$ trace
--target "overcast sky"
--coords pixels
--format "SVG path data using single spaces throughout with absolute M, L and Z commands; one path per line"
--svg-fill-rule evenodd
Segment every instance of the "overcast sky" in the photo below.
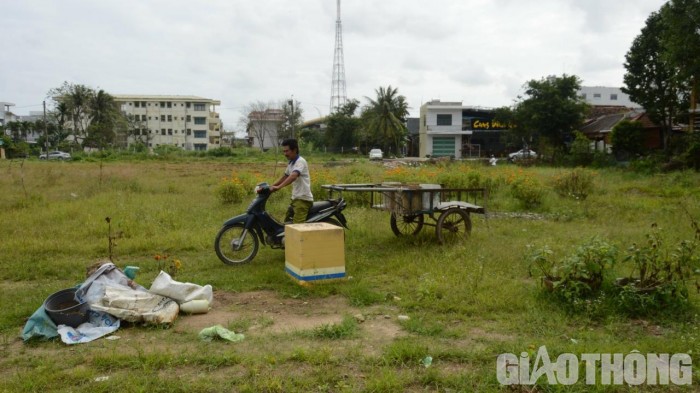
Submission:
M 21 116 L 40 109 L 48 91 L 66 81 L 118 94 L 195 95 L 222 101 L 219 110 L 226 130 L 238 129 L 243 109 L 254 101 L 279 102 L 292 98 L 302 103 L 305 120 L 329 113 L 335 38 L 336 0 L 219 0 L 203 1 L 181 0 L 5 0 L 0 2 L 0 34 L 3 38 L 0 72 L 0 101 L 16 103 L 13 112 Z M 624 56 L 651 12 L 658 10 L 665 0 L 430 0 L 343 0 L 341 12 L 347 95 L 364 103 L 378 87 L 391 85 L 407 98 L 412 116 L 418 116 L 420 105 L 430 100 L 460 101 L 467 105 L 497 107 L 512 104 L 527 81 L 551 75 L 574 74 L 581 78 L 584 86 L 622 86 Z

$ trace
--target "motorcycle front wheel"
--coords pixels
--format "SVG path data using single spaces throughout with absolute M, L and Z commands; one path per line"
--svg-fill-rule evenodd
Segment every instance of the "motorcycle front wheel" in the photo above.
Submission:
M 259 246 L 259 241 L 254 231 L 248 231 L 243 239 L 242 236 L 245 230 L 243 223 L 238 223 L 230 226 L 223 227 L 216 236 L 215 245 L 215 250 L 217 255 L 222 262 L 228 265 L 237 265 L 250 262 L 257 254 Z

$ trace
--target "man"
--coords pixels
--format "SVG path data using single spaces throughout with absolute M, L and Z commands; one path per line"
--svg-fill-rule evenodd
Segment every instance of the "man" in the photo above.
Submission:
M 309 169 L 307 161 L 299 155 L 299 149 L 297 139 L 287 139 L 282 142 L 283 153 L 289 161 L 288 165 L 283 176 L 270 187 L 270 191 L 274 192 L 292 183 L 292 189 L 291 204 L 287 215 L 287 219 L 291 218 L 291 213 L 293 213 L 293 223 L 301 223 L 305 222 L 309 210 L 313 204 L 313 196 L 311 190 L 311 182 Z

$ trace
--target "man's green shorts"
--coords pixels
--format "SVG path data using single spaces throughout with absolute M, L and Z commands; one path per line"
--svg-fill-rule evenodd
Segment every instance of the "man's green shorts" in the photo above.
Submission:
M 309 211 L 314 202 L 305 200 L 299 199 L 292 200 L 290 208 L 293 209 L 293 223 L 297 224 L 298 223 L 304 223 L 306 220 Z

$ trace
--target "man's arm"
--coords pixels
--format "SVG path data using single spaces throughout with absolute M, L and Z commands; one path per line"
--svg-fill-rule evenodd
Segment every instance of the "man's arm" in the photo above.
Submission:
M 270 187 L 270 192 L 274 192 L 292 183 L 298 178 L 300 172 L 294 171 L 288 176 L 286 176 L 281 179 Z

